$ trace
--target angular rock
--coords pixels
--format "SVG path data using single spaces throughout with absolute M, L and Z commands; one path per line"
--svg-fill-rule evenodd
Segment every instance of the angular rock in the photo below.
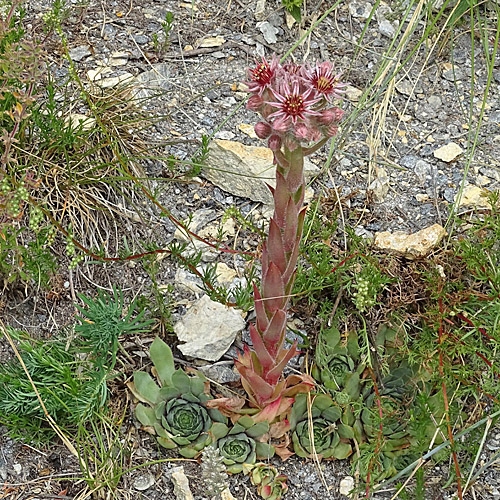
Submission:
M 413 259 L 426 256 L 430 251 L 436 247 L 447 233 L 445 229 L 440 224 L 436 224 L 413 234 L 409 234 L 398 231 L 393 233 L 389 232 L 380 232 L 375 234 L 374 244 L 376 248 L 398 255 L 404 256 L 409 259 Z
M 392 22 L 386 19 L 382 19 L 379 23 L 379 31 L 382 35 L 387 37 L 392 39 L 395 35 L 399 25 L 400 24 L 396 21 Z
M 247 124 L 243 123 L 238 126 L 239 130 L 247 135 L 253 139 L 258 139 L 254 129 L 254 126 Z
M 489 191 L 474 185 L 468 185 L 463 189 L 462 195 L 458 204 L 458 208 L 466 206 L 473 207 L 480 209 L 490 209 L 491 205 L 488 200 Z M 456 203 L 458 199 L 459 193 L 457 193 L 455 197 L 454 202 Z
M 102 88 L 111 88 L 116 87 L 120 85 L 128 85 L 132 84 L 134 80 L 134 76 L 131 74 L 126 72 L 122 74 L 115 77 L 108 78 L 104 78 L 96 81 L 97 84 Z
M 174 325 L 174 331 L 180 341 L 185 343 L 178 346 L 180 351 L 186 356 L 212 361 L 218 361 L 233 343 L 237 334 L 245 328 L 246 323 L 238 311 L 211 300 L 208 296 L 204 295 L 201 299 L 196 302 L 179 322 Z
M 444 146 L 440 147 L 433 152 L 434 157 L 439 159 L 448 163 L 454 160 L 463 153 L 463 149 L 457 144 L 452 141 Z
M 138 99 L 144 99 L 153 96 L 170 88 L 171 65 L 166 63 L 154 64 L 152 70 L 147 71 L 140 74 L 136 77 L 134 83 L 137 89 L 134 93 L 134 97 Z
M 172 482 L 174 486 L 174 493 L 177 500 L 195 500 L 189 486 L 189 482 L 187 476 L 185 475 L 184 468 L 181 466 L 173 469 L 171 477 Z
M 372 8 L 371 3 L 363 1 L 358 0 L 354 0 L 349 3 L 349 12 L 353 18 L 358 18 L 362 20 L 367 19 L 370 15 Z
M 216 36 L 214 37 L 207 37 L 203 39 L 199 45 L 199 47 L 204 48 L 218 47 L 222 45 L 226 42 L 226 39 L 221 36 Z
M 386 170 L 382 168 L 377 168 L 377 177 L 373 181 L 368 188 L 371 191 L 374 201 L 378 203 L 383 202 L 389 190 L 389 179 L 387 175 Z
M 274 44 L 278 41 L 276 36 L 279 31 L 277 28 L 267 21 L 257 23 L 257 26 L 263 35 L 266 42 L 270 44 Z
M 275 167 L 273 163 L 273 152 L 267 147 L 246 146 L 236 141 L 214 140 L 210 147 L 207 163 L 207 168 L 203 169 L 202 175 L 208 180 L 225 191 L 237 196 L 268 204 L 273 204 L 273 198 L 266 184 L 275 185 Z M 304 173 L 307 182 L 321 170 L 306 158 L 304 164 Z
M 69 56 L 71 60 L 75 62 L 79 62 L 86 57 L 91 55 L 90 48 L 86 45 L 81 45 L 83 46 L 78 46 L 73 48 L 69 50 Z
M 355 87 L 351 85 L 347 85 L 345 89 L 346 92 L 345 95 L 347 99 L 353 102 L 359 102 L 361 96 L 362 96 L 363 92 L 362 90 Z
M 222 362 L 211 365 L 207 365 L 196 368 L 207 377 L 212 380 L 220 384 L 234 382 L 240 380 L 240 376 L 238 372 L 233 368 L 234 366 L 233 362 Z
M 265 10 L 265 6 L 266 0 L 257 0 L 255 9 L 254 14 L 255 19 L 258 21 L 262 21 L 265 19 L 266 15 Z
M 350 476 L 345 476 L 340 482 L 339 489 L 339 493 L 344 496 L 349 497 L 351 492 L 354 488 L 355 484 L 354 482 L 354 478 Z

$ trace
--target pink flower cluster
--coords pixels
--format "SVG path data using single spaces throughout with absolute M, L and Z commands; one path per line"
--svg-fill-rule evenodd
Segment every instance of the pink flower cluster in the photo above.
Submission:
M 252 69 L 248 69 L 250 81 L 245 82 L 252 94 L 247 103 L 247 108 L 259 113 L 263 120 L 254 125 L 256 134 L 260 139 L 268 139 L 268 147 L 275 152 L 284 144 L 292 152 L 299 144 L 313 142 L 336 135 L 338 131 L 338 125 L 343 115 L 343 111 L 333 105 L 334 100 L 342 97 L 346 84 L 340 82 L 340 74 L 335 74 L 333 66 L 330 62 L 320 63 L 313 67 L 291 63 L 281 65 L 274 54 L 270 63 L 265 58 Z

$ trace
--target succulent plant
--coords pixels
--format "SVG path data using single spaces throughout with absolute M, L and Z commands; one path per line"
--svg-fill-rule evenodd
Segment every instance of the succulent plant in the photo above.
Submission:
M 342 410 L 328 395 L 324 394 L 314 396 L 309 410 L 308 407 L 307 395 L 299 394 L 297 396 L 290 415 L 290 425 L 294 450 L 296 454 L 302 457 L 310 457 L 316 455 L 321 458 L 326 458 L 346 459 L 352 452 L 350 439 L 354 437 L 353 429 L 342 416 Z
M 246 415 L 240 418 L 229 432 L 218 440 L 217 445 L 224 462 L 227 467 L 228 472 L 237 473 L 243 471 L 243 464 L 254 464 L 257 459 L 268 459 L 274 455 L 274 448 L 269 444 L 259 441 L 269 430 L 269 423 L 266 421 L 255 423 L 250 416 Z
M 333 326 L 321 332 L 316 351 L 316 364 L 313 368 L 313 375 L 315 379 L 323 383 L 324 387 L 329 390 L 339 404 L 343 405 L 359 399 L 361 387 L 360 382 L 360 375 L 364 369 L 364 365 L 359 362 L 359 348 L 355 333 L 348 335 L 347 339 L 343 343 L 339 330 Z
M 286 483 L 287 477 L 286 475 L 279 474 L 275 467 L 264 463 L 259 463 L 254 465 L 254 466 L 250 472 L 250 477 L 251 481 L 257 488 L 258 493 L 264 500 L 280 500 L 287 491 L 288 487 Z
M 160 386 L 155 381 L 147 372 L 135 372 L 133 383 L 128 386 L 141 402 L 136 407 L 135 413 L 138 420 L 151 432 L 157 435 L 157 439 L 160 445 L 168 449 L 178 448 L 181 455 L 187 458 L 193 458 L 206 446 L 228 433 L 227 420 L 218 410 L 205 407 L 205 403 L 212 398 L 205 391 L 205 379 L 200 376 L 189 376 L 181 369 L 175 369 L 171 350 L 161 339 L 156 338 L 151 345 L 150 354 Z
M 226 472 L 226 468 L 223 462 L 223 459 L 218 448 L 212 443 L 211 445 L 204 448 L 202 452 L 202 462 L 201 467 L 202 473 L 202 477 L 205 487 L 206 493 L 210 496 L 217 496 L 228 487 L 228 476 Z

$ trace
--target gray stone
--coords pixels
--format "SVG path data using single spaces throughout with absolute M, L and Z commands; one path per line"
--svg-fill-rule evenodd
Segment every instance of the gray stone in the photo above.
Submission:
M 358 0 L 354 0 L 349 3 L 349 12 L 353 18 L 358 18 L 361 20 L 367 19 L 370 15 L 372 8 L 373 7 L 371 3 Z
M 266 16 L 265 11 L 265 6 L 266 0 L 257 0 L 255 9 L 254 14 L 255 19 L 258 21 L 262 21 L 264 20 Z
M 398 162 L 400 166 L 410 169 L 413 169 L 418 161 L 419 161 L 419 157 L 414 155 L 406 155 L 401 158 Z
M 238 372 L 233 369 L 233 362 L 224 362 L 217 363 L 212 365 L 207 365 L 199 367 L 198 370 L 211 380 L 221 384 L 226 383 L 235 382 L 240 380 L 240 376 Z
M 266 42 L 270 44 L 274 44 L 278 41 L 276 36 L 279 32 L 278 28 L 277 28 L 267 21 L 257 23 L 257 26 L 263 35 Z
M 373 180 L 368 188 L 372 193 L 374 201 L 378 203 L 383 202 L 389 190 L 389 179 L 386 171 L 382 168 L 378 168 L 377 173 L 377 177 Z
M 91 55 L 91 53 L 88 46 L 86 45 L 81 45 L 83 46 L 78 46 L 73 48 L 69 50 L 69 55 L 71 60 L 75 62 L 79 62 L 85 58 Z
M 419 180 L 422 186 L 423 185 L 424 185 L 427 179 L 427 178 L 431 173 L 431 165 L 427 162 L 423 160 L 418 160 L 415 165 L 414 170 L 415 173 Z
M 399 23 L 397 21 L 393 22 L 390 21 L 386 19 L 384 19 L 379 22 L 379 31 L 382 35 L 392 39 L 395 35 L 397 31 Z
M 273 204 L 273 198 L 266 184 L 275 186 L 275 167 L 273 163 L 273 154 L 270 149 L 263 147 L 247 146 L 235 141 L 216 140 L 211 143 L 206 167 L 201 174 L 208 180 L 225 191 L 237 196 L 268 204 Z M 304 174 L 307 181 L 319 173 L 320 169 L 306 158 L 304 164 Z
M 135 98 L 141 99 L 153 96 L 170 88 L 170 64 L 164 63 L 154 64 L 152 70 L 147 71 L 140 74 L 135 78 L 135 85 L 137 89 L 134 93 Z
M 179 340 L 186 343 L 178 345 L 180 351 L 186 356 L 203 359 L 209 361 L 218 361 L 232 344 L 236 337 L 245 327 L 246 323 L 239 312 L 235 309 L 227 307 L 217 302 L 212 301 L 206 294 L 192 306 L 181 320 L 174 325 L 174 330 Z
M 144 491 L 148 489 L 154 485 L 155 483 L 155 479 L 152 473 L 146 473 L 135 477 L 133 481 L 133 486 L 135 490 L 140 491 Z

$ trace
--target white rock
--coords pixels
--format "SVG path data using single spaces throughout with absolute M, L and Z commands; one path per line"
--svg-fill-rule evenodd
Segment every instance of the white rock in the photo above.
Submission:
M 273 163 L 273 154 L 270 149 L 265 147 L 247 146 L 235 141 L 216 140 L 211 143 L 206 167 L 201 174 L 208 180 L 225 191 L 237 196 L 247 198 L 267 204 L 273 204 L 273 198 L 265 183 L 275 186 L 275 167 Z M 304 173 L 307 182 L 321 170 L 306 158 L 304 164 Z
M 352 17 L 358 18 L 362 20 L 367 19 L 370 15 L 372 9 L 372 5 L 368 2 L 361 1 L 357 0 L 349 2 L 349 11 Z
M 257 26 L 263 35 L 267 43 L 272 44 L 276 44 L 277 40 L 276 36 L 279 31 L 277 28 L 267 21 L 257 23 Z
M 70 122 L 73 129 L 77 128 L 81 125 L 83 131 L 87 131 L 93 129 L 96 123 L 95 118 L 87 116 L 82 114 L 76 113 L 72 113 L 66 117 L 65 121 L 68 125 Z
M 386 170 L 382 168 L 377 168 L 377 176 L 370 185 L 368 189 L 372 192 L 373 200 L 378 203 L 382 202 L 385 198 L 389 190 L 389 179 Z
M 236 499 L 232 494 L 229 489 L 230 488 L 227 488 L 221 492 L 220 496 L 221 500 L 236 500 Z
M 448 163 L 454 160 L 463 153 L 463 149 L 457 144 L 453 142 L 451 142 L 437 149 L 433 152 L 434 156 L 439 159 Z
M 237 275 L 236 271 L 228 266 L 224 263 L 221 262 L 217 264 L 216 272 L 217 276 L 217 281 L 221 284 L 231 284 L 234 279 Z
M 218 47 L 222 45 L 226 42 L 226 39 L 221 36 L 216 36 L 214 37 L 207 37 L 202 40 L 199 45 L 199 47 L 204 48 Z
M 345 476 L 340 482 L 339 488 L 339 492 L 340 494 L 345 496 L 349 496 L 351 491 L 354 489 L 354 478 L 350 476 Z
M 89 70 L 87 73 L 87 77 L 91 82 L 95 82 L 103 78 L 106 74 L 110 74 L 112 71 L 112 69 L 108 67 L 100 67 L 100 68 L 93 70 Z
M 227 307 L 217 302 L 212 301 L 206 294 L 192 306 L 181 320 L 174 325 L 174 330 L 179 340 L 186 343 L 177 346 L 184 355 L 209 361 L 218 361 L 232 344 L 237 334 L 243 330 L 246 324 L 240 313 L 235 309 Z
M 489 191 L 474 185 L 468 185 L 463 189 L 462 195 L 458 204 L 458 207 L 470 206 L 481 209 L 483 208 L 490 209 L 491 205 L 488 200 Z M 459 193 L 455 197 L 455 204 L 458 200 Z
M 175 286 L 178 290 L 190 293 L 193 293 L 199 296 L 203 293 L 203 284 L 201 279 L 197 276 L 183 269 L 178 268 L 175 275 Z
M 69 56 L 72 61 L 79 62 L 86 57 L 91 55 L 91 51 L 90 51 L 88 46 L 86 45 L 81 45 L 83 46 L 78 46 L 73 48 L 69 50 Z
M 393 233 L 387 232 L 382 232 L 376 233 L 374 243 L 376 248 L 392 253 L 403 256 L 409 259 L 426 256 L 429 252 L 439 244 L 443 237 L 447 234 L 445 229 L 438 224 L 434 225 L 417 232 L 413 234 L 409 234 L 398 231 Z
M 189 482 L 187 477 L 184 472 L 184 468 L 182 467 L 176 467 L 173 471 L 171 477 L 172 482 L 174 486 L 174 493 L 177 500 L 195 500 L 189 486 Z
M 388 37 L 389 38 L 393 38 L 395 35 L 397 31 L 399 24 L 396 20 L 392 22 L 386 19 L 382 19 L 378 24 L 379 28 L 379 32 L 384 36 Z
M 258 138 L 255 132 L 254 126 L 247 124 L 243 123 L 238 126 L 239 130 L 247 135 L 253 139 L 258 139 Z
M 135 77 L 131 74 L 126 72 L 118 76 L 109 78 L 105 78 L 95 81 L 102 88 L 112 88 L 123 84 L 127 85 L 132 83 Z
M 353 102 L 358 102 L 363 93 L 363 91 L 351 85 L 347 85 L 345 89 L 346 93 L 345 94 L 348 100 L 352 101 Z

